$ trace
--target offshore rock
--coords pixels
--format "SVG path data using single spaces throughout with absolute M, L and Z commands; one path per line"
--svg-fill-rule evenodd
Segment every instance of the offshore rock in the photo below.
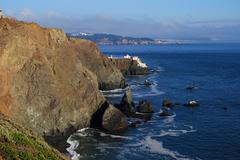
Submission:
M 164 99 L 162 103 L 163 108 L 164 107 L 168 107 L 168 108 L 176 106 L 175 105 L 175 103 L 167 99 Z
M 143 101 L 140 101 L 138 106 L 137 107 L 137 112 L 144 113 L 153 113 L 154 112 L 153 109 L 151 102 L 150 102 L 146 100 L 141 100 Z
M 122 98 L 121 102 L 118 106 L 117 104 L 117 108 L 123 112 L 124 113 L 128 115 L 130 113 L 134 113 L 135 111 L 134 106 L 135 106 L 133 102 L 132 93 L 130 88 L 128 88 L 125 92 L 123 97 Z
M 105 111 L 103 117 L 102 127 L 108 131 L 115 132 L 126 130 L 128 127 L 128 123 L 124 114 L 116 108 L 111 105 L 109 105 L 107 109 Z

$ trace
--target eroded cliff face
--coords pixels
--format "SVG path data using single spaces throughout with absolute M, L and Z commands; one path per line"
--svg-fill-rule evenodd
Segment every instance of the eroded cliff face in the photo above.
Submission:
M 63 31 L 58 29 L 49 29 L 43 28 L 34 23 L 25 23 L 10 19 L 1 19 L 0 24 L 0 112 L 14 120 L 20 124 L 33 130 L 41 135 L 50 133 L 55 134 L 63 134 L 69 129 L 76 129 L 90 126 L 92 115 L 99 110 L 106 100 L 98 89 L 100 84 L 110 83 L 110 86 L 116 87 L 122 83 L 122 76 L 119 71 L 111 66 L 104 56 L 100 53 L 92 43 L 84 40 L 69 40 Z M 116 75 L 119 76 L 113 83 L 115 85 L 111 85 L 111 77 Z M 91 60 L 87 60 L 90 56 Z
M 96 44 L 90 41 L 85 40 L 81 39 L 70 38 L 70 41 L 74 48 L 77 53 L 77 56 L 86 67 L 91 71 L 96 74 L 98 79 L 99 87 L 102 90 L 109 90 L 118 88 L 122 88 L 125 86 L 125 82 L 124 78 L 122 74 L 113 64 L 108 57 L 107 57 L 101 53 L 100 52 L 97 47 Z

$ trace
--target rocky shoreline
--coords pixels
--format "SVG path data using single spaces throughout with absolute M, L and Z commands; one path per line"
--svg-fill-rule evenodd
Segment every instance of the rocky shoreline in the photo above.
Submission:
M 58 148 L 57 143 L 50 140 L 59 137 L 63 140 L 72 133 L 81 128 L 90 127 L 99 128 L 111 132 L 118 132 L 128 129 L 128 123 L 125 114 L 107 101 L 100 90 L 108 90 L 126 87 L 125 82 L 124 75 L 145 73 L 148 69 L 144 67 L 144 73 L 139 67 L 135 60 L 128 59 L 126 65 L 121 62 L 114 62 L 99 51 L 95 43 L 86 40 L 70 38 L 60 29 L 54 29 L 44 28 L 35 23 L 28 23 L 7 18 L 2 18 L 0 21 L 0 79 L 0 113 L 19 125 L 26 127 L 36 134 L 44 137 L 49 144 Z M 128 105 L 127 101 L 123 100 L 124 105 Z M 123 65 L 124 70 L 121 70 L 121 65 Z M 8 155 L 1 153 L 6 158 Z

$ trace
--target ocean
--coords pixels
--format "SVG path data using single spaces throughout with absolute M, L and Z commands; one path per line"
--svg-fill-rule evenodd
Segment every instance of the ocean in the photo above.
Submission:
M 144 76 L 131 76 L 127 77 L 127 83 L 131 86 L 135 103 L 143 99 L 151 101 L 155 112 L 150 121 L 143 123 L 137 128 L 129 128 L 126 132 L 116 135 L 104 133 L 98 130 L 87 128 L 80 130 L 69 137 L 68 142 L 71 146 L 67 149 L 74 159 L 123 160 L 144 160 L 148 159 L 167 160 L 239 160 L 240 158 L 240 44 L 183 44 L 179 45 L 141 46 L 99 46 L 100 50 L 107 55 L 120 56 L 128 54 L 132 56 L 139 56 L 143 62 L 147 63 L 150 68 L 157 72 Z M 169 111 L 174 114 L 169 117 L 159 117 L 162 107 L 162 101 L 166 98 L 181 104 L 185 103 L 190 100 L 196 100 L 200 102 L 200 106 L 193 108 L 184 107 L 183 105 L 176 106 Z M 115 102 L 120 101 L 123 94 L 121 90 L 113 90 L 106 95 L 109 101 Z M 154 84 L 150 86 L 146 86 L 142 85 L 146 79 Z M 190 85 L 197 87 L 190 91 L 185 88 Z

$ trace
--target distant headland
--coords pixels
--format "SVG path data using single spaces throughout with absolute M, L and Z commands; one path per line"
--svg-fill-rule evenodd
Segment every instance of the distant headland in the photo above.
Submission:
M 90 40 L 100 45 L 152 45 L 171 44 L 179 44 L 186 43 L 185 41 L 181 40 L 160 39 L 155 39 L 143 37 L 144 38 L 138 38 L 127 36 L 128 37 L 118 35 L 102 33 L 94 33 L 76 32 L 71 32 L 66 34 L 68 35 L 66 36 L 70 37 L 84 39 Z

